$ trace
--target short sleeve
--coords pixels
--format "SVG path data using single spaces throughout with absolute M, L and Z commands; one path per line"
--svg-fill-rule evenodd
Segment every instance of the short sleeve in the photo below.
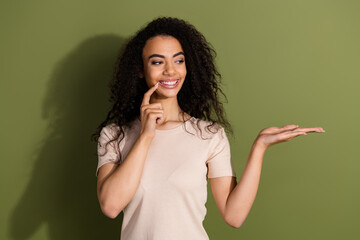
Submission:
M 112 125 L 108 125 L 102 129 L 100 133 L 100 136 L 98 140 L 97 152 L 98 154 L 98 163 L 96 171 L 96 176 L 97 176 L 99 168 L 105 164 L 111 162 L 113 162 L 119 164 L 120 159 L 118 155 L 116 146 L 117 140 L 110 143 L 106 146 L 107 143 L 115 137 L 114 130 L 111 126 Z M 105 148 L 105 147 L 107 148 L 107 153 Z
M 211 151 L 209 157 L 207 161 L 208 169 L 208 175 L 207 173 L 208 178 L 213 178 L 227 176 L 232 176 L 237 177 L 233 167 L 231 159 L 230 146 L 228 139 L 225 132 L 222 127 L 216 134 L 212 140 L 210 151 Z

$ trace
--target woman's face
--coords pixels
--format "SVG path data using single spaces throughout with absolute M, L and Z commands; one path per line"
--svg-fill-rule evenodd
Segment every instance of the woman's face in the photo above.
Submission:
M 141 77 L 145 77 L 146 82 L 149 88 L 153 86 L 157 83 L 160 83 L 155 93 L 157 98 L 171 98 L 176 97 L 182 86 L 187 73 L 186 69 L 184 52 L 180 43 L 177 39 L 171 36 L 157 36 L 152 38 L 148 39 L 143 49 L 143 53 L 142 55 L 144 67 L 143 73 L 140 73 Z

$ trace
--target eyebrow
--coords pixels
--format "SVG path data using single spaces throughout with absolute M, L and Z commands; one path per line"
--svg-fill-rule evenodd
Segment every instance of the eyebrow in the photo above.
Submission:
M 155 57 L 164 58 L 166 57 L 163 55 L 157 54 L 153 54 L 151 55 L 150 55 L 148 59 Z M 175 54 L 172 56 L 174 57 L 181 55 L 185 55 L 184 54 L 183 52 L 179 52 Z

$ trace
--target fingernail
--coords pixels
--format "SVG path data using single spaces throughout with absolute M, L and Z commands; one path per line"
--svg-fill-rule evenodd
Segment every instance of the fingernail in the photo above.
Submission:
M 307 133 L 302 134 L 305 135 L 307 135 Z

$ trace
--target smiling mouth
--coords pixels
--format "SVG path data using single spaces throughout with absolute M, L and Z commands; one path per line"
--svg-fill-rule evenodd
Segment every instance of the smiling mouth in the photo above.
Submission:
M 178 85 L 179 81 L 179 79 L 175 80 L 163 80 L 159 81 L 159 85 L 165 88 L 174 88 Z

